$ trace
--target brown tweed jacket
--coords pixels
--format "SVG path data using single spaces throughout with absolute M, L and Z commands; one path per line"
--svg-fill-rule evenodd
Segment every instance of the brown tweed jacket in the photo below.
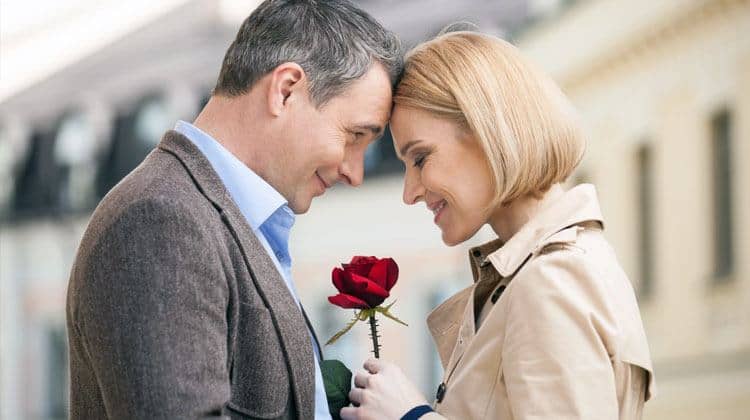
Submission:
M 173 419 L 214 418 L 311 419 L 314 412 L 314 372 L 313 351 L 304 318 L 272 262 L 205 157 L 188 139 L 171 130 L 146 160 L 111 191 L 97 207 L 82 240 L 71 272 L 67 300 L 67 321 L 70 355 L 71 419 Z

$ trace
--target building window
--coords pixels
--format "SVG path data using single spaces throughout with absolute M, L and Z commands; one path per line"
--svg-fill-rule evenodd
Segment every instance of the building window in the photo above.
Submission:
M 16 177 L 13 202 L 14 215 L 18 217 L 51 215 L 61 211 L 84 210 L 91 208 L 95 201 L 95 177 L 98 154 L 98 144 L 94 129 L 86 115 L 80 112 L 71 112 L 63 115 L 55 129 L 35 131 L 31 136 L 28 154 Z
M 165 132 L 173 127 L 176 122 L 164 98 L 160 96 L 149 97 L 142 101 L 137 111 L 134 122 L 134 129 L 135 139 L 141 147 L 145 147 L 149 151 L 157 146 Z
M 713 273 L 716 281 L 721 282 L 729 279 L 734 267 L 732 209 L 732 167 L 731 162 L 732 144 L 732 117 L 729 111 L 723 110 L 715 115 L 711 122 L 712 175 L 713 183 L 713 257 Z
M 9 128 L 9 125 L 4 124 L 0 126 L 0 220 L 5 219 L 8 215 L 13 198 L 16 178 L 20 169 L 21 164 L 25 162 L 27 158 L 29 150 L 30 140 L 25 130 Z
M 64 115 L 55 133 L 53 154 L 59 178 L 59 186 L 57 204 L 61 210 L 76 210 L 87 209 L 93 206 L 95 196 L 96 162 L 99 157 L 95 131 L 89 119 L 84 113 L 77 112 Z
M 637 289 L 640 297 L 649 297 L 653 290 L 653 263 L 654 259 L 653 234 L 654 229 L 653 218 L 653 169 L 652 148 L 648 143 L 638 147 L 636 154 L 637 202 L 638 256 L 639 280 Z
M 97 191 L 99 197 L 102 197 L 124 177 L 138 165 L 159 142 L 163 135 L 175 122 L 170 109 L 162 97 L 157 95 L 149 95 L 140 101 L 138 105 L 128 112 L 122 112 L 117 115 L 113 125 L 111 147 L 100 167 Z
M 49 130 L 35 130 L 31 136 L 28 154 L 21 164 L 15 180 L 14 195 L 12 201 L 12 211 L 15 217 L 22 217 L 40 215 L 48 213 L 55 207 L 55 201 L 57 193 L 57 175 L 53 157 L 54 137 Z

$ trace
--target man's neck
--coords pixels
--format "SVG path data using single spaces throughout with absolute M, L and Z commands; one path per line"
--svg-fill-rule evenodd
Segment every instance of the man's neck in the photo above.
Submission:
M 243 163 L 255 172 L 259 174 L 263 172 L 263 164 L 266 160 L 268 154 L 264 147 L 270 142 L 255 142 L 250 139 L 248 133 L 252 133 L 252 137 L 265 139 L 267 135 L 260 120 L 250 105 L 245 103 L 252 102 L 247 97 L 231 98 L 213 96 L 192 124 L 213 138 Z

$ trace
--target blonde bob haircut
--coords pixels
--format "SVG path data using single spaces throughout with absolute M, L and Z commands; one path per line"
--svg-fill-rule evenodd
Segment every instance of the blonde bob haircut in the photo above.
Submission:
M 496 37 L 474 32 L 461 31 L 444 34 L 418 46 L 407 54 L 404 73 L 394 96 L 395 104 L 423 110 L 457 123 L 477 139 L 484 151 L 492 173 L 496 200 L 492 205 L 505 205 L 518 198 L 530 194 L 538 196 L 545 192 L 554 184 L 565 181 L 579 164 L 585 150 L 585 142 L 576 114 L 568 100 L 552 80 L 525 60 L 514 46 Z

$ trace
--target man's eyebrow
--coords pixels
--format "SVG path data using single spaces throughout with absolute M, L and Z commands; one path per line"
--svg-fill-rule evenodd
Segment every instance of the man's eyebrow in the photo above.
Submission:
M 410 141 L 401 148 L 400 151 L 399 155 L 403 157 L 408 151 L 411 147 L 421 142 L 421 140 L 414 140 Z

